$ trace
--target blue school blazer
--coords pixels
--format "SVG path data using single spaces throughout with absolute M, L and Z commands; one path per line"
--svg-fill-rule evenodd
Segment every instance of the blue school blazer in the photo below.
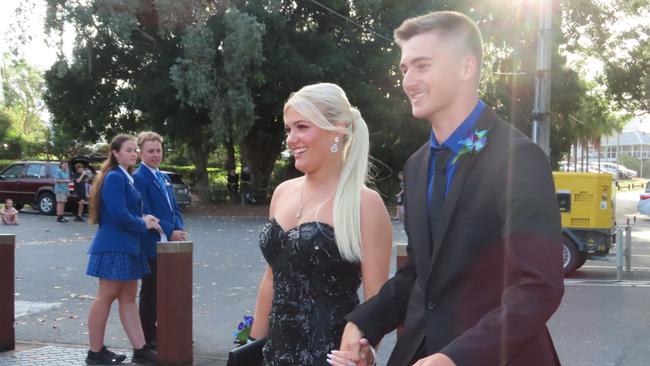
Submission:
M 145 222 L 143 218 L 143 211 L 141 195 L 122 170 L 117 167 L 109 171 L 105 177 L 100 191 L 101 197 L 99 217 L 99 227 L 91 245 L 89 253 L 115 252 L 124 252 L 139 256 L 142 250 L 141 243 L 141 236 L 147 231 Z
M 158 222 L 169 240 L 173 231 L 183 229 L 183 219 L 172 188 L 169 178 L 166 174 L 162 174 L 165 181 L 165 186 L 161 187 L 156 177 L 147 166 L 141 164 L 139 168 L 135 171 L 133 175 L 136 187 L 142 195 L 144 213 L 153 215 L 161 221 Z M 148 257 L 156 257 L 156 244 L 160 239 L 160 235 L 156 230 L 152 229 L 146 232 L 142 237 L 144 253 Z M 171 207 L 165 195 L 165 191 L 169 197 L 171 203 Z

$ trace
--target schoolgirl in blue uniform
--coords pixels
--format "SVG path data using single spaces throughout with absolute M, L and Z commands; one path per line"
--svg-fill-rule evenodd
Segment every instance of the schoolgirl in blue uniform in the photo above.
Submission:
M 114 300 L 118 299 L 120 320 L 134 350 L 132 363 L 156 365 L 156 354 L 146 346 L 137 306 L 135 301 L 139 279 L 150 271 L 141 244 L 141 236 L 149 229 L 161 230 L 156 217 L 149 215 L 143 215 L 142 198 L 133 183 L 131 171 L 138 158 L 136 142 L 134 136 L 121 134 L 115 137 L 111 142 L 109 157 L 103 164 L 91 190 L 90 203 L 90 222 L 99 226 L 89 251 L 87 274 L 99 278 L 99 288 L 89 313 L 88 323 L 90 346 L 85 364 L 93 365 L 120 364 L 127 356 L 110 352 L 104 345 L 104 333 L 111 306 Z

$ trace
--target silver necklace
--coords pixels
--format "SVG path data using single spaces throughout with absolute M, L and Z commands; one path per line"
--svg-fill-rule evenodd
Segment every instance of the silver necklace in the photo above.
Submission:
M 304 207 L 313 199 L 315 195 L 311 197 L 310 198 L 307 202 L 303 202 L 304 198 L 304 195 L 305 183 L 303 182 L 301 190 L 300 202 L 300 206 L 296 216 L 297 219 L 301 219 L 303 212 Z

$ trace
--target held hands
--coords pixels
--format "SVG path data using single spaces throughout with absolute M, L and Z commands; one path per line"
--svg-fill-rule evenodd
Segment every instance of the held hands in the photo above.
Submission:
M 363 334 L 359 328 L 354 323 L 348 322 L 344 330 L 341 343 L 341 350 L 331 352 L 328 356 L 328 364 L 336 366 L 369 366 L 375 364 L 374 356 L 369 343 L 367 339 L 363 338 Z
M 441 353 L 437 353 L 433 355 L 420 360 L 416 362 L 413 366 L 456 366 L 456 364 L 447 356 Z
M 145 222 L 147 230 L 148 229 L 154 229 L 159 232 L 163 232 L 159 224 L 159 218 L 158 220 L 155 216 L 149 215 L 145 215 L 143 218 Z

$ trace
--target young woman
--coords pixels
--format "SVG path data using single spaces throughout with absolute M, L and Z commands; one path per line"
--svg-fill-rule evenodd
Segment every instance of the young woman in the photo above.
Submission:
M 374 295 L 388 277 L 392 238 L 390 217 L 380 196 L 374 191 L 366 187 L 369 141 L 368 129 L 358 110 L 351 106 L 343 90 L 335 84 L 322 83 L 304 87 L 289 98 L 284 107 L 284 120 L 287 133 L 286 144 L 295 157 L 295 166 L 304 176 L 284 182 L 274 192 L 270 208 L 270 220 L 263 229 L 260 246 L 268 265 L 260 285 L 251 335 L 252 339 L 267 337 L 264 353 L 265 365 L 328 365 L 328 352 L 339 347 L 346 315 L 359 304 L 358 289 L 362 283 L 365 299 Z
M 119 314 L 124 329 L 133 347 L 133 363 L 156 365 L 156 354 L 146 346 L 137 306 L 135 301 L 138 282 L 149 270 L 146 258 L 142 250 L 141 237 L 147 230 L 153 228 L 160 230 L 158 219 L 150 215 L 143 216 L 142 201 L 140 194 L 134 186 L 131 170 L 138 157 L 135 137 L 128 135 L 118 135 L 111 142 L 109 156 L 101 168 L 91 190 L 90 213 L 89 221 L 99 226 L 89 251 L 90 256 L 86 274 L 99 278 L 99 288 L 95 299 L 90 310 L 88 322 L 90 346 L 86 360 L 88 365 L 109 364 L 120 364 L 127 357 L 110 351 L 104 346 L 104 336 L 106 324 L 113 301 L 117 298 L 119 305 Z
M 68 220 L 64 218 L 64 213 L 65 205 L 68 199 L 69 195 L 69 189 L 68 184 L 70 181 L 70 175 L 68 162 L 63 161 L 59 163 L 59 169 L 56 173 L 54 189 L 55 191 L 57 206 L 56 205 L 57 222 L 67 222 Z

